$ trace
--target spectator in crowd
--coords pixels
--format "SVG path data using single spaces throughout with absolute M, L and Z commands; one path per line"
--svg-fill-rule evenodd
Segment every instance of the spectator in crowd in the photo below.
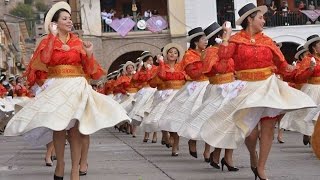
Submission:
M 269 8 L 270 8 L 270 12 L 272 13 L 273 16 L 275 14 L 278 8 L 277 7 L 275 3 L 275 1 L 272 1 Z
M 306 10 L 306 6 L 304 2 L 302 1 L 301 0 L 298 6 L 298 9 L 301 10 Z
M 159 14 L 158 10 L 153 10 L 152 13 L 154 15 L 159 15 Z
M 144 19 L 146 20 L 150 18 L 151 16 L 152 18 L 152 13 L 150 9 L 144 12 Z
M 313 1 L 311 1 L 308 7 L 308 10 L 315 10 L 315 6 Z
M 285 26 L 289 25 L 288 20 L 288 14 L 289 8 L 288 10 L 288 5 L 287 1 L 282 1 L 282 4 L 280 10 L 282 11 L 283 21 L 284 19 L 284 24 Z

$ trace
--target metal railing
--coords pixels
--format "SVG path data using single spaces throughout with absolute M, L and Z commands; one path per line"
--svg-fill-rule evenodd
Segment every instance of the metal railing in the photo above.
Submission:
M 117 32 L 114 29 L 107 24 L 106 25 L 105 21 L 101 19 L 102 31 L 103 32 L 109 33 L 110 32 Z M 137 26 L 137 24 L 129 31 L 131 32 L 135 32 L 140 31 L 138 32 L 144 31 L 148 31 L 147 27 L 146 29 L 139 29 Z M 143 20 L 147 21 L 149 19 L 145 19 L 147 18 L 141 16 L 141 17 L 136 18 L 136 19 L 135 21 L 132 17 L 132 20 L 136 22 L 136 23 L 141 20 Z M 169 29 L 169 27 L 168 16 L 162 16 L 163 19 L 167 21 L 168 25 L 168 26 L 165 30 Z
M 301 25 L 318 24 L 320 20 L 320 16 L 315 22 L 313 22 L 304 14 L 299 11 L 287 11 L 289 12 L 278 11 L 274 13 L 269 11 L 264 15 L 266 23 L 265 26 L 268 27 L 282 26 Z M 233 28 L 235 28 L 235 17 L 234 13 L 226 13 L 224 14 L 218 14 L 218 23 L 222 25 L 225 21 L 230 21 L 232 25 Z
M 267 12 L 265 15 L 265 19 L 266 23 L 265 26 L 268 27 L 282 26 L 301 25 L 312 24 L 312 23 L 306 15 L 298 11 L 291 11 L 287 12 L 279 11 L 274 12 L 276 13 L 271 12 Z

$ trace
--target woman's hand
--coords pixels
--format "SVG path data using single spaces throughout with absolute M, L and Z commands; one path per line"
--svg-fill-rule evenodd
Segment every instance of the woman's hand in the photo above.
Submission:
M 295 70 L 296 67 L 292 65 L 288 64 L 286 68 L 287 73 L 288 72 L 293 72 L 291 71 Z
M 163 56 L 161 55 L 157 55 L 157 59 L 158 63 L 164 63 Z
M 316 65 L 316 61 L 314 57 L 311 58 L 310 66 L 310 70 L 313 71 Z
M 91 58 L 93 54 L 93 44 L 91 42 L 87 41 L 83 41 L 83 47 L 86 53 L 87 57 Z
M 57 24 L 53 22 L 50 22 L 48 26 L 49 32 L 55 36 L 59 33 L 58 32 Z
M 232 27 L 228 27 L 227 24 L 231 23 L 227 21 L 222 25 L 222 30 L 224 31 L 223 36 L 222 36 L 224 41 L 228 41 L 231 36 L 232 31 Z

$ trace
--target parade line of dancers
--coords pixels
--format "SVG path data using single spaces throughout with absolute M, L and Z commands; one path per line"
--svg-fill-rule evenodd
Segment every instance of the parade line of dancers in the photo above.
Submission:
M 143 142 L 156 142 L 161 131 L 161 144 L 172 149 L 171 156 L 179 156 L 179 137 L 188 138 L 189 154 L 197 159 L 197 141 L 205 141 L 203 156 L 205 162 L 210 164 L 213 168 L 231 171 L 239 171 L 233 160 L 233 151 L 244 142 L 250 155 L 250 166 L 255 179 L 267 179 L 265 167 L 272 144 L 275 125 L 278 121 L 281 128 L 303 133 L 303 143 L 312 145 L 315 154 L 320 158 L 320 129 L 318 119 L 320 109 L 320 38 L 317 34 L 308 37 L 305 44 L 298 48 L 293 65 L 288 64 L 280 49 L 272 39 L 262 33 L 265 22 L 263 17 L 267 10 L 266 6 L 257 7 L 250 2 L 239 10 L 239 19 L 235 22 L 244 29 L 232 35 L 229 21 L 221 25 L 215 22 L 206 27 L 196 27 L 188 32 L 187 39 L 191 46 L 186 50 L 176 43 L 169 43 L 155 55 L 145 50 L 138 59 L 127 60 L 117 71 L 108 74 L 105 82 L 98 86 L 90 86 L 90 79 L 100 79 L 105 73 L 94 57 L 92 43 L 82 40 L 72 31 L 71 8 L 66 2 L 57 2 L 47 13 L 45 19 L 45 29 L 48 35 L 41 40 L 32 57 L 25 74 L 28 86 L 33 87 L 34 97 L 26 98 L 14 103 L 17 111 L 7 124 L 4 135 L 9 136 L 23 135 L 32 144 L 47 144 L 46 165 L 52 166 L 52 160 L 57 159 L 54 180 L 62 180 L 64 175 L 64 154 L 66 139 L 70 144 L 72 165 L 70 180 L 76 180 L 88 172 L 87 156 L 89 145 L 89 135 L 103 128 L 114 127 L 135 137 L 137 128 L 141 128 L 144 133 Z M 223 148 L 225 152 L 223 157 L 219 157 Z M 283 142 L 279 136 L 278 142 Z

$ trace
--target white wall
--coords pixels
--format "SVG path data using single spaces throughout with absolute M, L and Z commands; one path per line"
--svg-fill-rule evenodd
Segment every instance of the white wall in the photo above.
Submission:
M 304 44 L 306 41 L 307 37 L 308 37 L 314 34 L 319 34 L 320 36 L 320 25 L 304 25 L 300 26 L 285 26 L 269 28 L 266 28 L 264 31 L 265 34 L 270 37 L 277 42 L 293 42 L 299 44 Z
M 186 22 L 186 30 L 188 31 L 193 28 L 197 27 L 201 26 L 199 27 L 205 28 L 213 22 L 218 20 L 217 19 L 216 0 L 185 0 L 185 4 Z
M 81 12 L 82 28 L 83 32 L 84 30 L 84 35 L 89 35 L 100 36 L 102 32 L 101 31 L 101 17 L 100 13 L 101 13 L 100 5 L 100 1 L 96 0 L 92 1 L 93 0 L 81 0 L 80 3 Z

